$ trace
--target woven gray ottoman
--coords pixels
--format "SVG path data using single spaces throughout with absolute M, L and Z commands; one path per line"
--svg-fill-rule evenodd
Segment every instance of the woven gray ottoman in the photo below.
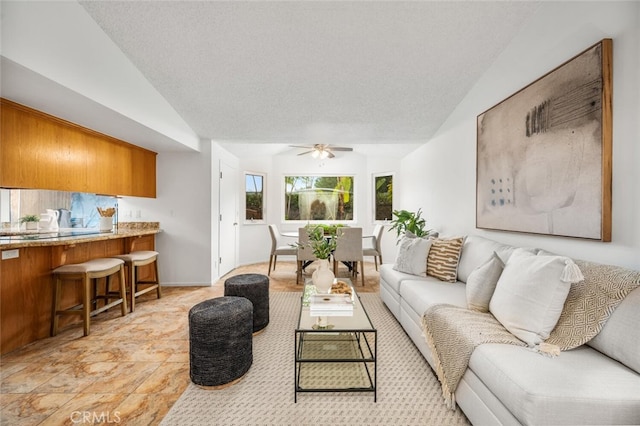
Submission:
M 261 274 L 242 274 L 226 279 L 224 285 L 224 296 L 238 296 L 248 298 L 253 304 L 253 333 L 263 330 L 269 324 L 269 278 Z
M 215 387 L 230 384 L 244 375 L 249 369 L 253 361 L 252 348 L 252 339 L 253 309 L 252 304 L 248 299 L 241 297 L 220 297 L 204 301 L 192 307 L 189 312 L 190 366 L 190 375 L 192 382 L 198 385 Z

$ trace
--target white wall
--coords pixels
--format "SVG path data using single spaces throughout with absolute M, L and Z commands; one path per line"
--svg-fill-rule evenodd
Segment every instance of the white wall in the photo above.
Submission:
M 119 200 L 120 221 L 160 222 L 162 232 L 156 236 L 157 248 L 161 255 L 160 272 L 163 285 L 174 286 L 210 286 L 220 278 L 217 260 L 220 256 L 218 219 L 219 211 L 219 178 L 221 161 L 239 170 L 239 160 L 215 142 L 202 141 L 200 153 L 183 153 L 171 152 L 158 154 L 157 163 L 157 198 L 153 199 L 134 197 L 124 197 Z M 244 246 L 238 243 L 238 249 L 241 254 Z M 139 210 L 141 217 L 136 217 Z
M 397 173 L 400 163 L 398 159 L 369 157 L 354 153 L 340 153 L 333 159 L 322 162 L 308 155 L 299 157 L 291 153 L 287 153 L 267 158 L 240 158 L 240 167 L 241 181 L 239 190 L 242 195 L 240 205 L 241 217 L 244 218 L 244 172 L 266 173 L 266 209 L 265 224 L 245 224 L 241 219 L 239 264 L 249 264 L 268 261 L 271 244 L 267 224 L 277 224 L 281 231 L 297 231 L 297 227 L 304 226 L 305 222 L 287 223 L 283 222 L 284 184 L 284 175 L 354 175 L 354 195 L 356 202 L 356 219 L 349 225 L 362 227 L 365 235 L 373 230 L 372 189 L 372 174 L 386 172 Z M 391 261 L 395 258 L 395 238 L 389 233 L 383 240 L 383 259 Z M 283 256 L 283 260 L 294 260 L 294 256 L 287 259 Z
M 512 244 L 538 247 L 577 258 L 640 269 L 640 170 L 639 127 L 640 106 L 640 2 L 575 2 L 547 3 L 543 2 L 539 10 L 455 110 L 433 139 L 402 161 L 402 176 L 398 186 L 402 208 L 413 209 L 422 208 L 429 225 L 448 235 L 480 234 L 492 239 Z M 613 225 L 612 242 L 606 243 L 588 240 L 480 230 L 475 228 L 476 116 L 603 38 L 613 38 Z
M 373 176 L 377 174 L 386 173 L 393 174 L 394 178 L 393 183 L 394 190 L 393 195 L 393 208 L 397 210 L 402 209 L 397 189 L 402 182 L 402 175 L 400 172 L 401 163 L 400 159 L 385 157 L 372 157 L 367 160 L 368 178 L 367 205 L 370 211 L 369 222 L 363 225 L 363 232 L 370 234 L 373 230 L 375 224 L 373 215 L 374 197 Z M 386 222 L 382 238 L 382 259 L 383 263 L 393 263 L 396 257 L 398 247 L 396 243 L 397 238 L 395 231 L 390 231 L 390 221 Z M 365 261 L 370 260 L 371 262 L 372 258 L 365 258 Z
M 157 198 L 124 197 L 118 201 L 120 221 L 158 221 L 162 230 L 156 237 L 156 249 L 160 253 L 159 272 L 163 285 L 210 285 L 218 278 L 211 259 L 217 258 L 217 239 L 212 239 L 212 197 L 217 189 L 212 187 L 212 148 L 210 143 L 203 142 L 199 153 L 184 153 L 170 152 L 157 154 Z M 139 210 L 141 217 L 136 217 Z

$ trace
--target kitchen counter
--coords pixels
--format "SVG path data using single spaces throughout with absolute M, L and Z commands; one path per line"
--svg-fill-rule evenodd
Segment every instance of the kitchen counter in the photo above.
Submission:
M 72 235 L 66 230 L 57 233 L 45 232 L 13 233 L 13 235 L 5 235 L 11 230 L 3 230 L 4 235 L 0 240 L 0 249 L 2 256 L 0 263 L 0 354 L 5 354 L 32 342 L 49 336 L 53 290 L 52 284 L 51 271 L 61 265 L 79 263 L 92 259 L 109 257 L 139 250 L 155 250 L 155 235 L 161 232 L 158 222 L 118 223 L 118 229 L 112 232 L 93 232 L 85 230 L 77 235 Z M 79 286 L 65 286 L 61 298 L 63 308 L 74 306 L 83 303 Z M 75 316 L 62 316 L 59 324 L 62 328 L 81 321 Z M 144 280 L 152 276 L 150 265 L 139 268 L 139 277 Z
M 68 231 L 12 234 L 10 235 L 0 235 L 0 250 L 9 250 L 17 248 L 36 247 L 42 247 L 82 243 L 132 237 L 148 235 L 153 235 L 161 232 L 161 229 L 119 229 L 111 232 L 87 231 Z
M 4 230 L 0 231 L 0 250 L 9 250 L 17 248 L 34 247 L 42 247 L 64 245 L 75 243 L 82 243 L 148 235 L 153 235 L 162 232 L 158 222 L 120 222 L 116 230 L 107 232 L 100 232 L 97 228 L 93 229 L 81 228 L 66 228 L 55 231 L 44 231 Z

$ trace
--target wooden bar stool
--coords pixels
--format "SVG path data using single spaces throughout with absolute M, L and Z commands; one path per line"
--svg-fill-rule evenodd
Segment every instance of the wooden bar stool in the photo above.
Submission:
M 157 258 L 159 253 L 155 251 L 135 251 L 128 254 L 114 256 L 114 258 L 120 259 L 124 261 L 125 267 L 128 271 L 127 278 L 127 286 L 130 290 L 130 298 L 129 302 L 132 313 L 135 308 L 135 298 L 150 291 L 156 290 L 158 299 L 161 298 L 161 288 L 159 280 Z M 153 280 L 138 280 L 138 267 L 148 265 L 152 263 L 154 266 L 154 273 Z M 140 284 L 144 287 L 139 288 Z
M 59 315 L 73 314 L 82 316 L 84 329 L 84 337 L 90 334 L 90 317 L 95 315 L 119 304 L 121 304 L 122 316 L 127 315 L 127 306 L 124 267 L 124 263 L 121 259 L 105 258 L 100 258 L 77 264 L 71 264 L 60 266 L 52 271 L 54 290 L 52 308 L 51 335 L 55 336 L 57 332 Z M 60 302 L 63 282 L 82 281 L 82 304 L 66 309 L 60 309 Z M 93 311 L 91 307 L 97 298 L 92 299 L 92 282 L 101 278 L 107 278 L 105 295 L 94 295 L 94 297 L 105 299 L 105 305 L 99 308 L 95 305 Z M 111 296 L 108 291 L 111 277 L 115 274 L 119 274 L 119 294 Z M 116 300 L 110 302 L 111 298 Z

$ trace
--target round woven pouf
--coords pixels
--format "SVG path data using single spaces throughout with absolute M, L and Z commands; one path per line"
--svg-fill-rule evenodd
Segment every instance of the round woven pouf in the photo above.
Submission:
M 204 301 L 192 307 L 189 312 L 190 366 L 190 377 L 194 384 L 210 387 L 218 387 L 231 384 L 242 377 L 249 369 L 253 361 L 252 348 L 252 337 L 253 309 L 252 304 L 248 299 L 241 297 L 220 297 Z
M 254 334 L 264 329 L 269 324 L 269 279 L 266 275 L 258 274 L 242 274 L 226 279 L 224 285 L 224 296 L 238 296 L 248 298 L 253 304 L 253 332 Z

